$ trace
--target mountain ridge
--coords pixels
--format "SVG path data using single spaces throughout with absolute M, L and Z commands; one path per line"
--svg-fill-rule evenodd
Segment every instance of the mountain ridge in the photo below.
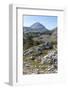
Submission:
M 58 28 L 56 26 L 53 30 L 52 28 L 52 31 L 47 29 L 44 25 L 38 22 L 37 22 L 33 24 L 29 27 L 24 26 L 23 28 L 24 32 L 24 33 L 35 32 L 41 32 L 39 33 L 48 32 L 52 32 L 56 29 Z

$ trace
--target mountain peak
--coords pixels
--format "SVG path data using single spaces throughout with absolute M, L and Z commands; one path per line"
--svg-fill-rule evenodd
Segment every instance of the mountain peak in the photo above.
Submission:
M 32 30 L 33 29 L 45 29 L 45 26 L 38 22 L 37 22 L 31 25 Z

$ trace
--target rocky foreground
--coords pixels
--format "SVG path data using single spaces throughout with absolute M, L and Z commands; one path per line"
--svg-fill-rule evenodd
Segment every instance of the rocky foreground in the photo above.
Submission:
M 53 73 L 57 73 L 57 52 L 56 48 L 51 49 L 47 49 L 41 48 L 43 49 L 39 50 L 39 46 L 37 47 L 33 47 L 25 51 L 24 50 L 23 61 L 23 74 L 44 74 Z

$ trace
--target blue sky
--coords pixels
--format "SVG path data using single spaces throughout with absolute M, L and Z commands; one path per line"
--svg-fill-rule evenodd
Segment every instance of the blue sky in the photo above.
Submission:
M 56 27 L 57 27 L 57 16 L 32 16 L 28 15 L 30 16 L 26 15 L 22 18 L 24 18 L 24 26 L 30 27 L 31 25 L 37 22 L 39 22 L 45 26 L 46 28 L 50 30 Z

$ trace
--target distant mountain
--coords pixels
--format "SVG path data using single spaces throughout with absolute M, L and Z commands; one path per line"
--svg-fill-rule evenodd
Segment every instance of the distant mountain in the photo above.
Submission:
M 52 30 L 52 35 L 55 35 L 53 36 L 57 35 L 57 27 Z
M 23 27 L 24 34 L 25 33 L 32 32 L 32 29 L 29 27 Z
M 46 28 L 41 24 L 38 22 L 37 22 L 31 25 L 32 30 L 33 29 L 41 29 L 41 30 Z
M 53 41 L 57 41 L 57 27 L 53 29 L 51 33 L 50 39 Z
M 29 27 L 23 27 L 25 33 L 30 32 L 44 32 L 49 30 L 47 29 L 46 29 L 44 25 L 43 25 L 38 22 L 37 22 L 33 24 Z

